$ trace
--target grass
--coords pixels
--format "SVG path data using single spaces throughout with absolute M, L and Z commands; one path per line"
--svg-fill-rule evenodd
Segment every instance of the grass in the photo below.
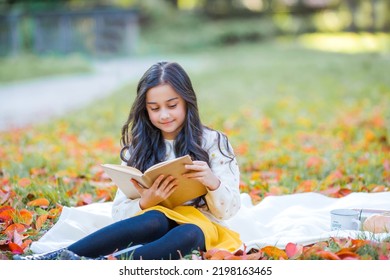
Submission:
M 191 54 L 191 60 L 183 60 L 183 65 L 189 72 L 198 96 L 201 115 L 204 123 L 225 132 L 229 137 L 236 151 L 242 174 L 241 191 L 249 193 L 256 204 L 265 196 L 311 191 L 320 192 L 333 197 L 339 197 L 352 192 L 367 192 L 388 191 L 390 186 L 390 164 L 388 156 L 390 151 L 390 82 L 387 77 L 390 70 L 390 55 L 386 53 L 343 54 L 309 50 L 294 42 L 279 41 L 260 44 L 247 44 L 215 49 Z M 38 126 L 0 133 L 0 201 L 14 210 L 15 221 L 25 220 L 28 231 L 23 233 L 27 240 L 37 238 L 42 234 L 42 229 L 50 228 L 56 221 L 63 205 L 74 206 L 112 199 L 115 191 L 103 176 L 98 165 L 104 162 L 119 162 L 119 149 L 120 129 L 126 118 L 135 93 L 136 84 L 130 84 L 114 93 L 105 100 L 99 100 L 90 106 L 67 116 Z M 0 248 L 6 256 L 11 249 L 6 245 L 16 241 L 5 234 L 6 227 L 14 222 L 3 217 L 3 222 L 0 226 Z M 29 244 L 24 242 L 17 245 L 23 249 L 28 249 Z M 40 198 L 45 198 L 49 202 L 34 202 Z M 370 249 L 362 246 L 365 256 Z M 168 54 L 166 59 L 179 57 Z M 27 208 L 31 216 L 21 210 Z M 21 250 L 14 247 L 11 251 Z
M 83 73 L 87 72 L 91 70 L 89 63 L 86 59 L 76 54 L 64 56 L 47 56 L 41 57 L 30 54 L 21 54 L 13 56 L 5 57 L 0 58 L 0 83 L 7 84 L 5 83 L 17 82 L 34 79 L 35 78 L 66 74 Z

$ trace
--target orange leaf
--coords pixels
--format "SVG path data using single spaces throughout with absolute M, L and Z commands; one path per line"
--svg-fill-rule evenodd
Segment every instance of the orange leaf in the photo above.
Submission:
M 351 240 L 352 246 L 355 248 L 353 249 L 357 249 L 363 246 L 371 243 L 371 241 L 369 240 L 357 239 L 353 239 Z
M 234 256 L 231 252 L 223 250 L 220 250 L 214 254 L 213 255 L 210 259 L 211 260 L 224 260 L 230 258 Z
M 25 240 L 21 246 L 21 247 L 24 251 L 32 242 L 32 240 L 30 239 L 26 239 L 28 240 Z
M 228 251 L 215 248 L 215 249 L 208 250 L 204 255 L 205 259 L 214 260 L 224 260 L 225 258 L 226 257 L 234 255 L 232 253 Z
M 0 208 L 0 222 L 4 222 L 8 225 L 12 223 L 14 215 L 15 215 L 15 211 L 12 207 L 8 206 L 5 206 L 1 208 L 4 210 L 1 210 Z
M 323 259 L 330 260 L 340 260 L 340 259 L 336 254 L 329 251 L 320 251 L 316 253 L 316 255 Z
M 111 254 L 111 256 L 110 254 L 107 258 L 107 260 L 117 260 L 117 258 Z
M 23 250 L 20 246 L 15 243 L 11 242 L 8 245 L 10 249 L 13 254 L 23 254 L 24 251 Z
M 44 224 L 48 217 L 48 214 L 44 214 L 40 216 L 39 216 L 36 221 L 35 225 L 37 230 L 39 231 L 42 227 L 43 223 Z
M 13 224 L 9 226 L 8 226 L 4 232 L 9 238 L 12 238 L 14 231 L 21 233 L 25 231 L 25 226 L 19 223 L 15 224 Z
M 372 192 L 383 192 L 387 191 L 387 188 L 383 185 L 379 185 L 375 187 L 372 189 Z
M 345 259 L 343 260 L 347 259 L 352 260 L 352 259 L 359 260 L 360 258 L 361 257 L 357 254 L 347 250 L 341 250 L 335 254 L 341 259 Z
M 282 259 L 288 259 L 287 253 L 282 250 L 276 247 L 272 246 L 266 246 L 261 249 L 261 252 L 263 252 L 270 257 L 277 260 Z
M 58 206 L 58 208 L 54 208 L 50 210 L 49 209 L 49 214 L 48 218 L 53 219 L 57 217 L 57 216 L 61 214 L 62 210 L 62 207 Z
M 343 197 L 348 195 L 352 193 L 352 190 L 345 188 L 341 188 L 339 192 L 340 197 Z
M 49 206 L 50 202 L 45 198 L 39 198 L 28 202 L 27 205 L 28 206 L 36 207 L 37 206 L 44 208 L 47 208 Z
M 29 211 L 26 209 L 22 209 L 21 211 L 20 209 L 18 216 L 20 224 L 21 223 L 26 225 L 30 225 L 32 223 L 33 219 L 33 214 Z

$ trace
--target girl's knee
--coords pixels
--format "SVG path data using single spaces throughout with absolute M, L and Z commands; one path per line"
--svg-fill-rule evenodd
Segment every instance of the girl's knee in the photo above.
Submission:
M 158 219 L 165 219 L 163 220 L 167 219 L 164 213 L 161 212 L 157 210 L 152 210 L 145 212 L 140 216 L 145 217 L 152 217 Z
M 203 244 L 204 244 L 205 240 L 204 234 L 200 227 L 194 224 L 183 224 L 182 226 L 181 224 L 181 229 L 183 232 L 183 236 L 185 236 L 188 241 L 193 242 L 198 245 Z

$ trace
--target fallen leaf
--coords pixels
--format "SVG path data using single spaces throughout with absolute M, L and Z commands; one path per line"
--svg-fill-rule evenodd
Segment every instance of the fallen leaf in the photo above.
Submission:
M 42 227 L 42 226 L 48 218 L 49 215 L 47 214 L 42 214 L 44 215 L 40 215 L 37 219 L 35 225 L 36 229 L 39 231 Z
M 45 198 L 39 198 L 28 202 L 27 205 L 28 206 L 34 207 L 38 207 L 47 208 L 49 206 L 50 202 Z
M 290 242 L 286 246 L 285 251 L 289 259 L 297 259 L 301 254 L 302 256 L 303 251 L 303 247 L 302 245 L 298 245 Z
M 15 243 L 11 242 L 8 244 L 8 248 L 9 247 L 11 252 L 14 254 L 23 254 L 24 252 L 24 250 L 18 245 Z
M 269 257 L 277 260 L 282 259 L 288 259 L 287 253 L 282 250 L 276 247 L 272 246 L 264 246 L 260 251 L 269 256 Z
M 33 214 L 29 211 L 27 209 L 23 209 L 19 211 L 18 215 L 18 219 L 19 223 L 25 224 L 26 225 L 30 225 L 32 223 L 33 219 Z

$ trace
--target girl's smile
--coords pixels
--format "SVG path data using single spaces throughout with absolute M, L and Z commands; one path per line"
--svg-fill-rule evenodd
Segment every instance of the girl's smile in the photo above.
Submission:
M 164 84 L 148 89 L 146 96 L 146 107 L 148 114 L 150 120 L 154 126 L 161 130 L 164 139 L 171 140 L 175 139 L 177 135 L 182 128 L 185 120 L 186 114 L 186 105 L 184 99 L 168 84 Z

